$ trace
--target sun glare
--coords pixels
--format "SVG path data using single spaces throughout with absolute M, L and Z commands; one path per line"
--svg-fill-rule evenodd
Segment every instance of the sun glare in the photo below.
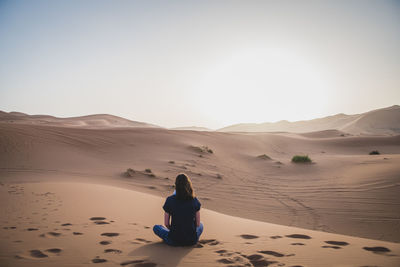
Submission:
M 198 84 L 195 91 L 198 107 L 208 117 L 217 117 L 227 119 L 219 123 L 226 124 L 252 120 L 254 122 L 276 121 L 282 118 L 288 118 L 293 120 L 305 118 L 309 115 L 315 117 L 316 110 L 323 110 L 329 99 L 329 84 L 321 71 L 321 67 L 314 64 L 308 59 L 288 50 L 276 48 L 268 49 L 248 49 L 239 51 L 229 58 L 222 60 L 210 69 Z M 273 110 L 280 110 L 279 117 Z

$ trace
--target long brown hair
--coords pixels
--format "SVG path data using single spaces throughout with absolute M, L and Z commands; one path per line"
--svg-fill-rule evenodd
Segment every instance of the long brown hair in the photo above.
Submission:
M 187 175 L 183 173 L 177 175 L 175 183 L 176 193 L 176 195 L 177 199 L 184 200 L 190 200 L 194 199 L 195 195 L 193 187 L 191 181 Z

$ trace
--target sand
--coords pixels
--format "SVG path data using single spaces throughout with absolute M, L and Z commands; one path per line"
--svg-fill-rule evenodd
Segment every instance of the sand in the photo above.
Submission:
M 41 266 L 98 264 L 105 265 L 119 265 L 125 261 L 139 260 L 131 266 L 233 266 L 266 266 L 272 260 L 271 266 L 399 266 L 400 216 L 400 136 L 356 136 L 335 131 L 325 131 L 306 134 L 280 133 L 231 133 L 170 130 L 152 127 L 88 129 L 66 125 L 62 127 L 3 122 L 0 126 L 0 152 L 1 244 L 0 266 Z M 185 172 L 191 177 L 198 197 L 202 203 L 202 220 L 205 225 L 202 247 L 171 248 L 164 245 L 153 235 L 151 226 L 162 223 L 162 205 L 164 198 L 172 192 L 174 179 L 179 172 Z M 309 164 L 293 164 L 290 159 L 297 154 L 308 154 L 313 161 Z M 381 155 L 368 155 L 373 150 L 378 150 Z M 109 237 L 103 233 L 119 233 Z M 104 219 L 92 220 L 93 216 Z M 257 157 L 264 154 L 269 157 Z
M 0 187 L 2 227 L 0 233 L 2 244 L 0 259 L 2 266 L 81 266 L 98 263 L 102 266 L 197 266 L 359 266 L 399 266 L 400 244 L 325 233 L 238 218 L 203 209 L 201 215 L 205 230 L 198 245 L 190 247 L 170 247 L 161 242 L 152 232 L 152 225 L 162 223 L 162 210 L 163 198 L 111 186 L 82 183 L 49 183 L 44 182 L 15 185 L 4 185 Z

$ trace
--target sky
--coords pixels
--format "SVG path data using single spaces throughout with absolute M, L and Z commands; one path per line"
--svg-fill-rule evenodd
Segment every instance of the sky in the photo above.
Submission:
M 200 126 L 216 129 L 233 124 L 247 122 L 258 123 L 285 120 L 293 121 L 310 119 L 342 113 L 355 114 L 400 103 L 400 1 L 222 1 L 218 0 L 206 1 L 130 1 L 108 0 L 34 1 L 0 0 L 0 110 L 66 117 L 105 113 L 167 127 Z

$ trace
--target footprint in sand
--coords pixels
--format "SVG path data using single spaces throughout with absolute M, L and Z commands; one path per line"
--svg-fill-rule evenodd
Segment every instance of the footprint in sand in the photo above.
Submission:
M 50 248 L 52 249 L 48 249 L 45 251 L 52 253 L 58 254 L 61 253 L 62 249 L 56 248 Z
M 102 258 L 97 257 L 93 259 L 92 258 L 92 263 L 103 263 L 108 261 L 106 259 L 102 259 Z
M 73 235 L 83 235 L 83 233 L 79 232 L 73 232 Z
M 112 243 L 111 241 L 100 241 L 99 244 L 104 245 L 108 245 Z
M 268 266 L 269 265 L 274 263 L 278 263 L 275 261 L 269 261 L 265 259 L 262 255 L 256 254 L 251 254 L 253 255 L 246 256 L 246 257 L 254 267 Z
M 94 221 L 98 221 L 101 220 L 99 221 L 104 220 L 107 218 L 103 217 L 91 217 L 90 220 Z
M 217 262 L 225 264 L 232 264 L 228 266 L 251 266 L 249 263 L 247 263 L 244 265 L 242 264 L 244 264 L 246 260 L 243 258 L 239 256 L 234 256 L 236 257 L 228 258 L 224 258 L 217 260 Z M 230 256 L 228 255 L 223 255 L 226 256 Z M 236 265 L 231 265 L 234 264 Z
M 10 226 L 12 227 L 3 227 L 3 229 L 16 229 L 16 227 L 14 226 Z
M 233 252 L 228 252 L 227 250 L 223 249 L 220 250 L 214 251 L 214 252 L 219 254 L 219 256 L 225 256 L 223 257 L 231 256 L 238 253 Z
M 39 250 L 30 250 L 30 255 L 35 258 L 44 258 L 49 256 L 45 254 Z
M 63 223 L 65 224 L 61 224 L 61 226 L 72 226 L 72 224 L 70 223 Z
M 37 228 L 28 228 L 25 230 L 30 231 L 36 231 L 39 229 Z
M 224 259 L 220 259 L 216 261 L 224 264 L 231 264 L 235 262 L 231 260 L 226 258 L 222 258 Z
M 263 254 L 270 255 L 277 257 L 284 257 L 285 255 L 278 252 L 272 251 L 258 251 L 258 252 Z
M 247 234 L 244 234 L 240 235 L 241 238 L 246 239 L 254 239 L 259 238 L 259 236 Z
M 97 225 L 101 225 L 110 224 L 108 222 L 102 221 L 95 221 L 94 223 Z
M 208 244 L 206 245 L 214 246 L 220 244 L 220 242 L 215 239 L 202 239 L 204 240 L 200 240 L 199 243 L 203 245 Z
M 106 249 L 105 248 L 104 253 L 109 253 L 120 254 L 123 252 L 121 250 L 115 249 Z
M 119 233 L 111 233 L 105 232 L 107 233 L 102 233 L 101 236 L 113 237 L 118 236 L 119 236 Z
M 343 247 L 335 246 L 330 246 L 324 245 L 326 246 L 320 246 L 323 248 L 329 248 L 336 249 L 340 249 Z
M 270 236 L 271 239 L 278 239 L 283 237 L 278 235 L 276 236 Z
M 61 233 L 55 232 L 49 232 L 46 234 L 48 234 L 54 237 L 57 237 L 61 235 Z
M 307 235 L 299 234 L 293 234 L 289 235 L 286 235 L 286 237 L 300 239 L 311 239 L 311 237 Z
M 150 243 L 153 242 L 142 238 L 136 238 L 135 240 L 146 243 Z
M 291 245 L 301 245 L 302 246 L 306 244 L 302 243 L 291 243 Z
M 336 246 L 346 246 L 350 244 L 344 241 L 324 241 L 325 243 Z
M 370 251 L 375 253 L 380 254 L 386 253 L 391 251 L 391 250 L 385 247 L 375 246 L 377 247 L 363 247 L 364 250 Z

